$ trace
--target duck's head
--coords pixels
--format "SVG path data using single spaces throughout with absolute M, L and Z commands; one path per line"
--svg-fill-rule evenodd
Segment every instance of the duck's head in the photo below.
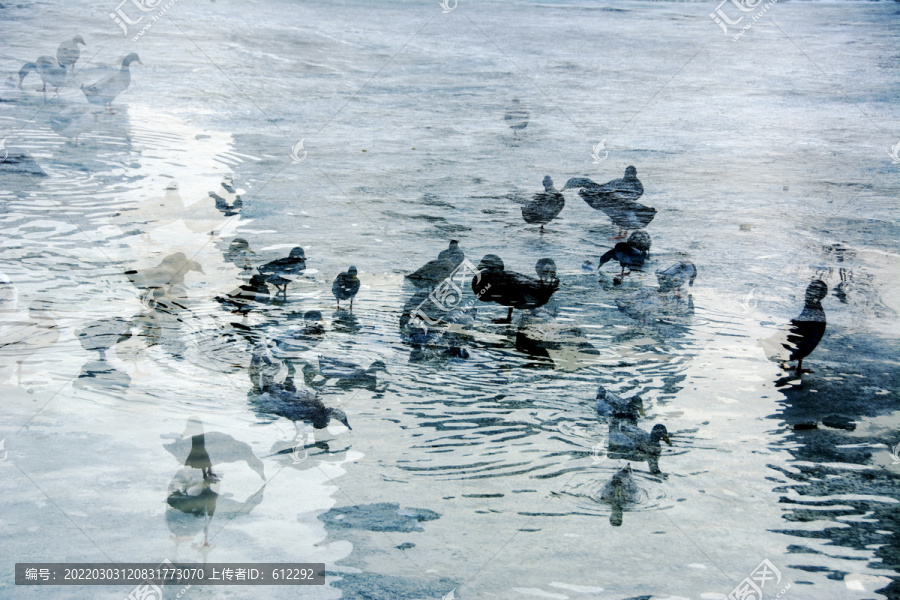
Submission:
M 384 362 L 380 360 L 375 360 L 370 366 L 367 370 L 369 373 L 373 373 L 379 371 L 387 373 L 388 372 L 386 366 Z
M 31 62 L 26 64 L 20 69 L 18 73 L 19 79 L 18 87 L 22 90 L 22 84 L 24 80 L 31 71 L 37 71 L 36 63 Z
M 177 181 L 173 181 L 169 183 L 168 183 L 166 187 L 165 186 L 165 191 L 170 192 L 179 190 Z
M 553 188 L 553 182 L 550 176 L 545 176 L 543 179 L 542 183 L 544 187 L 547 192 L 551 191 Z
M 488 254 L 483 257 L 477 266 L 478 271 L 488 270 L 486 271 L 503 271 L 505 267 L 503 261 L 499 256 L 492 254 Z
M 301 258 L 305 259 L 305 250 L 301 247 L 295 247 L 290 251 L 289 256 L 291 258 Z
M 651 443 L 657 444 L 661 441 L 665 441 L 667 445 L 672 445 L 666 428 L 663 424 L 656 424 L 653 428 L 650 435 Z
M 343 410 L 336 408 L 329 408 L 328 411 L 329 416 L 334 419 L 345 425 L 350 431 L 352 428 L 349 424 L 347 417 Z
M 76 44 L 86 45 L 86 43 L 81 35 L 76 35 L 72 40 L 73 43 Z
M 628 407 L 630 412 L 636 415 L 638 414 L 645 417 L 645 412 L 643 400 L 638 396 L 633 396 L 629 401 Z
M 597 185 L 593 181 L 587 178 L 581 177 L 575 177 L 568 180 L 564 186 L 560 191 L 564 191 L 568 189 L 578 189 L 592 186 Z
M 247 240 L 243 238 L 234 238 L 230 244 L 229 249 L 231 251 L 246 251 L 252 253 L 254 253 L 250 248 L 249 244 Z
M 637 178 L 637 174 L 636 169 L 634 166 L 628 166 L 625 171 L 624 176 L 625 179 L 635 179 Z
M 809 284 L 806 290 L 806 304 L 816 304 L 826 297 L 828 291 L 828 287 L 823 281 L 816 279 Z
M 457 240 L 451 240 L 449 243 L 448 249 L 450 250 L 454 250 L 458 249 L 459 243 Z
M 357 268 L 354 266 L 350 266 L 348 269 L 347 273 L 353 278 L 357 278 L 358 272 Z
M 125 57 L 122 62 L 122 67 L 124 68 L 128 67 L 131 63 L 136 62 L 140 64 L 143 64 L 139 57 L 137 53 L 132 52 Z
M 626 243 L 635 248 L 643 252 L 649 252 L 652 242 L 649 234 L 642 230 L 637 230 L 632 233 L 627 240 Z
M 251 276 L 249 283 L 250 287 L 259 288 L 264 287 L 268 289 L 266 285 L 266 277 L 260 274 L 255 274 Z

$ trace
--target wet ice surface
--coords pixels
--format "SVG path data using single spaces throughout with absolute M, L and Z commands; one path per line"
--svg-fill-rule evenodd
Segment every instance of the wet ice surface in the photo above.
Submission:
M 447 15 L 432 3 L 250 4 L 178 2 L 136 43 L 122 37 L 106 3 L 5 4 L 0 122 L 10 156 L 27 151 L 36 167 L 4 168 L 0 188 L 3 272 L 18 294 L 4 301 L 3 394 L 3 597 L 122 598 L 124 587 L 13 588 L 13 561 L 103 561 L 326 562 L 327 586 L 265 589 L 271 598 L 475 598 L 723 598 L 766 558 L 782 575 L 763 590 L 771 598 L 790 582 L 790 598 L 898 597 L 897 446 L 897 169 L 887 154 L 897 137 L 896 3 L 778 4 L 735 43 L 708 18 L 714 4 L 461 4 Z M 434 258 L 456 238 L 470 261 L 498 253 L 509 269 L 530 275 L 538 257 L 554 258 L 561 287 L 545 311 L 494 325 L 506 309 L 477 302 L 477 317 L 459 322 L 446 339 L 465 347 L 468 359 L 436 348 L 413 348 L 397 324 L 415 290 L 402 277 Z M 551 174 L 558 188 L 570 177 L 616 179 L 633 164 L 646 190 L 640 201 L 660 211 L 647 229 L 654 243 L 645 271 L 613 286 L 614 264 L 590 274 L 580 267 L 612 247 L 615 227 L 569 190 L 563 212 L 540 233 L 522 221 L 520 208 Z M 326 336 L 272 348 L 272 360 L 317 367 L 319 355 L 362 365 L 385 361 L 376 385 L 311 378 L 325 405 L 344 409 L 353 431 L 334 421 L 314 434 L 262 409 L 250 379 L 253 343 L 288 336 L 308 309 L 323 312 Z M 790 378 L 756 344 L 802 310 L 805 287 L 814 276 L 828 283 L 826 337 L 803 365 L 816 373 Z M 303 246 L 308 267 L 279 300 L 239 317 L 216 302 L 250 278 L 227 251 L 235 236 L 248 240 L 256 266 Z M 608 451 L 608 422 L 593 411 L 598 383 L 623 396 L 642 395 L 646 412 L 637 426 L 665 423 L 671 438 L 654 475 L 647 461 Z M 86 39 L 73 81 L 45 101 L 34 73 L 17 90 L 17 70 L 78 32 Z M 199 497 L 218 496 L 204 549 L 204 517 L 180 510 L 185 490 L 205 487 L 201 467 L 184 458 L 192 416 L 200 418 L 216 478 Z M 108 75 L 133 50 L 142 58 L 112 114 L 90 111 L 78 86 Z M 627 301 L 657 286 L 653 272 L 684 259 L 698 265 L 698 280 L 670 307 Z M 159 273 L 178 252 L 199 265 L 159 298 L 134 285 L 125 272 Z M 603 486 L 629 460 L 640 493 L 615 526 Z M 352 312 L 336 310 L 330 283 L 353 263 L 363 283 Z M 243 192 L 240 215 L 226 219 L 210 197 L 228 175 Z M 258 598 L 252 587 L 189 589 L 188 597 Z M 514 131 L 505 117 L 517 97 L 531 114 L 526 129 Z M 595 165 L 589 151 L 602 139 L 610 155 Z M 77 118 L 60 136 L 58 114 Z

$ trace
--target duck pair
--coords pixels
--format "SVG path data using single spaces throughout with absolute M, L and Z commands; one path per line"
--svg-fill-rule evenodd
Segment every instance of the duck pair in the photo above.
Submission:
M 495 320 L 499 323 L 511 323 L 513 309 L 534 309 L 545 305 L 559 288 L 559 280 L 556 276 L 556 267 L 552 259 L 541 259 L 536 266 L 540 280 L 512 271 L 508 271 L 499 255 L 489 254 L 483 257 L 477 267 L 479 271 L 472 279 L 472 290 L 481 302 L 493 302 L 509 308 L 506 319 Z
M 76 35 L 75 37 L 60 44 L 55 57 L 49 56 L 41 56 L 34 62 L 26 63 L 19 71 L 19 85 L 21 89 L 24 80 L 30 72 L 35 71 L 41 79 L 43 85 L 41 90 L 46 96 L 46 90 L 48 83 L 56 91 L 66 83 L 67 70 L 74 67 L 80 56 L 79 45 L 87 45 L 81 35 Z

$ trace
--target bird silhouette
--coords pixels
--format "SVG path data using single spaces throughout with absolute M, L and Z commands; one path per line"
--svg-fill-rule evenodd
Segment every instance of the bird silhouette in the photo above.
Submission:
M 81 35 L 76 35 L 70 40 L 64 41 L 59 45 L 56 56 L 59 64 L 67 68 L 74 67 L 80 56 L 79 44 L 87 46 Z
M 765 340 L 761 340 L 761 344 L 768 357 L 781 360 L 783 369 L 790 370 L 786 363 L 797 360 L 795 371 L 797 375 L 813 372 L 802 368 L 802 362 L 817 346 L 823 337 L 826 329 L 826 317 L 821 302 L 827 295 L 829 287 L 822 281 L 817 279 L 811 282 L 806 289 L 804 307 L 800 314 L 783 327 L 773 336 Z
M 540 231 L 544 232 L 544 225 L 548 223 L 558 216 L 564 207 L 565 203 L 565 198 L 560 192 L 554 189 L 552 180 L 549 176 L 545 176 L 543 180 L 544 192 L 538 193 L 534 195 L 532 201 L 521 208 L 522 216 L 526 223 L 533 224 L 540 224 Z
M 339 274 L 334 281 L 332 287 L 332 292 L 337 300 L 338 308 L 340 308 L 340 300 L 350 300 L 350 309 L 352 312 L 353 304 L 353 300 L 360 288 L 360 281 L 357 275 L 358 272 L 356 266 L 350 266 L 347 271 Z
M 649 251 L 651 247 L 651 238 L 645 231 L 634 231 L 626 242 L 619 242 L 613 248 L 602 255 L 599 261 L 598 270 L 607 262 L 614 260 L 620 264 L 622 272 L 613 279 L 614 286 L 621 284 L 625 276 L 629 275 L 634 270 L 640 270 L 649 256 Z M 627 267 L 628 273 L 624 272 Z
M 625 239 L 628 230 L 645 228 L 653 219 L 657 212 L 655 208 L 645 206 L 636 201 L 643 195 L 643 186 L 637 177 L 635 167 L 629 166 L 626 170 L 623 178 L 612 180 L 604 184 L 599 184 L 587 178 L 572 178 L 565 184 L 563 191 L 567 189 L 579 189 L 579 194 L 586 203 L 594 209 L 604 212 L 619 229 L 618 234 L 611 239 Z
M 116 97 L 129 87 L 131 80 L 130 67 L 131 63 L 135 62 L 143 64 L 136 53 L 132 52 L 125 57 L 122 62 L 121 68 L 117 71 L 88 86 L 82 85 L 81 89 L 88 101 L 93 104 L 106 105 L 108 110 L 112 111 L 111 104 Z
M 298 246 L 291 250 L 288 257 L 274 260 L 258 267 L 258 271 L 265 279 L 266 283 L 271 284 L 286 298 L 286 292 L 287 286 L 299 276 L 306 269 L 306 259 L 304 249 Z
M 541 281 L 513 271 L 506 270 L 503 262 L 498 255 L 488 254 L 483 257 L 478 266 L 479 272 L 472 278 L 472 289 L 478 299 L 483 302 L 492 302 L 509 307 L 507 318 L 495 321 L 499 323 L 511 323 L 513 309 L 532 309 L 545 305 L 559 286 L 559 279 L 548 282 Z

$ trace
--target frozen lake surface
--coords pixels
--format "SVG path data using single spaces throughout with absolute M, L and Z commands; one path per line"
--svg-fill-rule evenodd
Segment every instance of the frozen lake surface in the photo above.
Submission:
M 165 598 L 386 598 L 724 599 L 766 560 L 773 569 L 762 590 L 765 599 L 900 598 L 900 415 L 898 373 L 900 290 L 900 103 L 900 4 L 893 2 L 676 3 L 672 2 L 320 2 L 195 0 L 119 4 L 133 25 L 115 23 L 115 1 L 49 1 L 0 4 L 0 124 L 1 338 L 0 598 L 120 599 L 130 588 L 14 586 L 15 562 L 325 562 L 325 587 L 165 587 Z M 429 297 L 403 277 L 436 258 L 455 239 L 473 266 L 488 254 L 500 255 L 507 269 L 532 276 L 538 258 L 553 258 L 560 284 L 549 303 L 498 324 L 507 307 L 480 302 L 463 280 L 462 307 L 424 334 L 408 324 L 409 313 Z M 617 264 L 597 265 L 619 229 L 568 188 L 562 212 L 541 231 L 520 213 L 549 174 L 558 190 L 573 176 L 605 183 L 632 164 L 644 188 L 640 203 L 655 208 L 648 262 L 616 286 Z M 797 376 L 768 358 L 758 342 L 801 313 L 808 284 L 817 279 L 827 284 L 825 335 Z M 614 444 L 621 418 L 597 415 L 595 397 L 598 386 L 644 402 L 637 428 L 665 424 L 671 445 L 623 451 Z M 266 264 L 300 246 L 307 269 L 243 316 L 221 301 Z M 32 71 L 19 89 L 19 70 L 77 34 L 87 43 L 57 92 Z M 132 51 L 131 84 L 107 107 L 88 103 L 83 89 L 114 73 Z M 272 390 L 344 411 L 350 427 L 289 415 Z M 662 294 L 655 273 L 681 261 L 697 265 L 696 282 Z M 351 308 L 331 295 L 334 278 L 354 264 L 362 284 Z M 321 312 L 324 331 L 302 330 L 308 310 Z M 342 377 L 334 359 L 360 365 L 358 377 Z M 632 469 L 627 487 L 608 482 L 628 463 Z M 718 8 L 736 25 L 718 26 L 710 15 Z M 233 248 L 235 238 L 245 239 L 252 253 Z M 191 445 L 210 455 L 205 468 Z

